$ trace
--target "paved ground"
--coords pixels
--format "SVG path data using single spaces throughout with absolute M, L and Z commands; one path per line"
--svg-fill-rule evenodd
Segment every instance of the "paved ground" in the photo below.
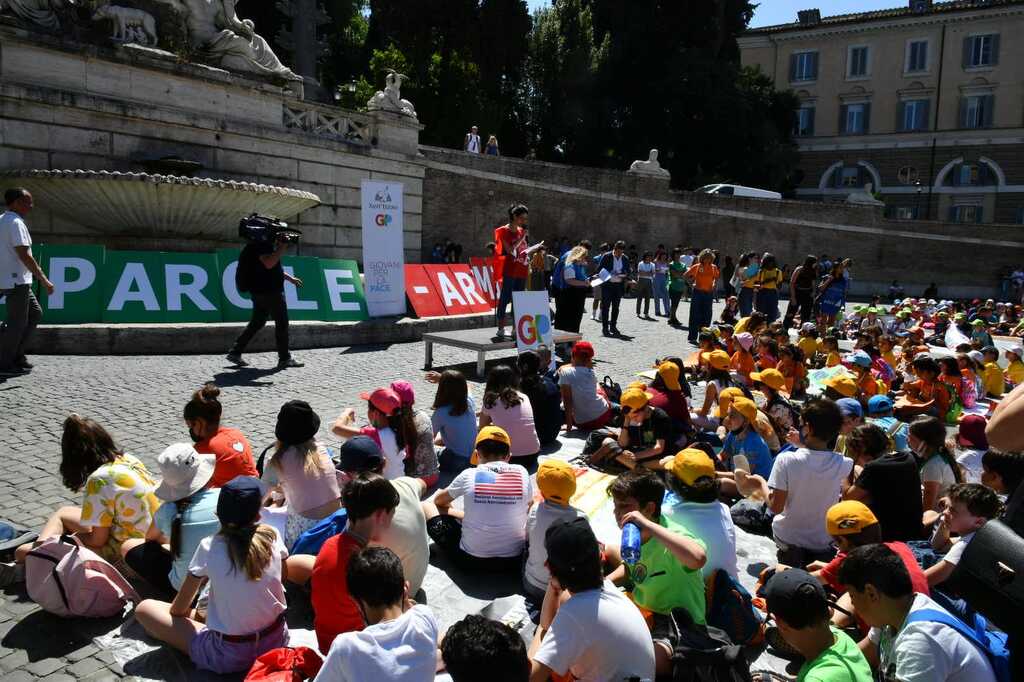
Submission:
M 0 517 L 34 529 L 60 504 L 80 504 L 80 496 L 63 488 L 58 475 L 61 423 L 72 411 L 96 419 L 110 430 L 121 447 L 138 456 L 156 472 L 155 457 L 170 443 L 189 439 L 180 414 L 192 391 L 211 379 L 223 388 L 224 424 L 242 429 L 257 453 L 273 441 L 273 429 L 279 406 L 290 399 L 307 399 L 320 415 L 324 425 L 321 434 L 329 444 L 328 426 L 341 409 L 353 405 L 362 416 L 358 393 L 403 377 L 412 381 L 418 391 L 420 407 L 429 408 L 435 390 L 423 380 L 423 344 L 410 343 L 303 351 L 298 356 L 307 366 L 282 372 L 271 371 L 276 357 L 267 353 L 247 356 L 255 367 L 234 371 L 221 356 L 172 356 L 126 357 L 38 356 L 33 374 L 0 382 L 0 452 L 4 461 L 0 476 Z M 115 626 L 114 621 L 62 621 L 39 611 L 19 588 L 0 593 L 0 678 L 5 682 L 28 680 L 106 680 L 125 676 L 109 651 L 100 651 L 91 639 Z M 624 303 L 619 327 L 633 339 L 608 339 L 600 336 L 600 325 L 585 317 L 582 333 L 596 345 L 599 375 L 607 374 L 624 385 L 659 357 L 690 354 L 685 333 L 671 329 L 661 317 L 654 321 L 636 319 L 630 299 Z M 454 366 L 471 376 L 475 359 L 472 353 L 435 346 L 435 368 Z M 478 405 L 482 386 L 474 384 Z M 684 319 L 687 311 L 684 303 L 679 315 Z

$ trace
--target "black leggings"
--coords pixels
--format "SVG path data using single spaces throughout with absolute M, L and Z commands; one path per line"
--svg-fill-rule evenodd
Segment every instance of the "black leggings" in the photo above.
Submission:
M 149 584 L 157 590 L 174 595 L 177 591 L 170 582 L 169 575 L 173 565 L 173 555 L 159 543 L 151 541 L 147 541 L 129 551 L 125 557 L 126 564 Z
M 672 323 L 678 323 L 676 312 L 683 293 L 682 291 L 673 291 L 669 291 L 670 304 L 669 321 Z

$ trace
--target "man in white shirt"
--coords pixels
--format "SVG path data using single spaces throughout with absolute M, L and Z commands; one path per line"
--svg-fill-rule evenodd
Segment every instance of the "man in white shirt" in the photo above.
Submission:
M 0 217 L 0 295 L 6 298 L 7 318 L 0 335 L 0 376 L 12 376 L 28 372 L 32 367 L 25 356 L 24 349 L 29 338 L 42 318 L 42 310 L 31 288 L 34 275 L 50 295 L 55 288 L 32 255 L 31 248 L 32 240 L 24 219 L 33 207 L 33 198 L 27 190 L 20 188 L 6 190 L 4 197 L 7 210 Z
M 478 127 L 474 125 L 466 136 L 464 142 L 464 151 L 477 154 L 481 153 L 481 140 L 478 131 Z
M 901 558 L 883 543 L 855 548 L 848 554 L 839 569 L 838 580 L 847 590 L 856 613 L 871 627 L 870 635 L 859 644 L 865 656 L 884 681 L 915 682 L 995 682 L 995 675 L 985 653 L 951 624 L 958 621 L 928 596 L 914 593 L 909 574 Z M 958 623 L 969 631 L 974 628 Z
M 547 681 L 552 673 L 584 682 L 599 682 L 632 679 L 653 680 L 655 676 L 655 656 L 653 640 L 643 616 L 635 605 L 602 576 L 600 547 L 586 518 L 551 525 L 546 534 L 545 545 L 551 577 L 529 654 L 531 661 L 531 682 Z M 563 601 L 563 591 L 571 595 Z

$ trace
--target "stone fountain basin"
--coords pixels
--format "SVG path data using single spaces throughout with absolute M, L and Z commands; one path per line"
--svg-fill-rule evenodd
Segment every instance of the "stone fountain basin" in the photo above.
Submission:
M 239 220 L 254 212 L 286 220 L 321 203 L 316 194 L 296 189 L 244 182 L 154 174 L 75 170 L 18 170 L 0 173 L 6 186 L 22 186 L 33 194 L 36 206 L 99 233 L 145 237 L 164 237 L 169 236 L 223 240 L 236 238 Z

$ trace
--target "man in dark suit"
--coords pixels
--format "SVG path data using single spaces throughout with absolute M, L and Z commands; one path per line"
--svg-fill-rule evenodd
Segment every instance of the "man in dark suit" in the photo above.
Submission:
M 604 255 L 599 262 L 598 272 L 606 271 L 612 276 L 601 285 L 601 312 L 602 332 L 604 336 L 620 336 L 621 334 L 617 327 L 617 323 L 621 299 L 624 293 L 625 283 L 628 278 L 630 270 L 630 262 L 624 251 L 626 244 L 620 240 L 615 243 L 612 251 Z

